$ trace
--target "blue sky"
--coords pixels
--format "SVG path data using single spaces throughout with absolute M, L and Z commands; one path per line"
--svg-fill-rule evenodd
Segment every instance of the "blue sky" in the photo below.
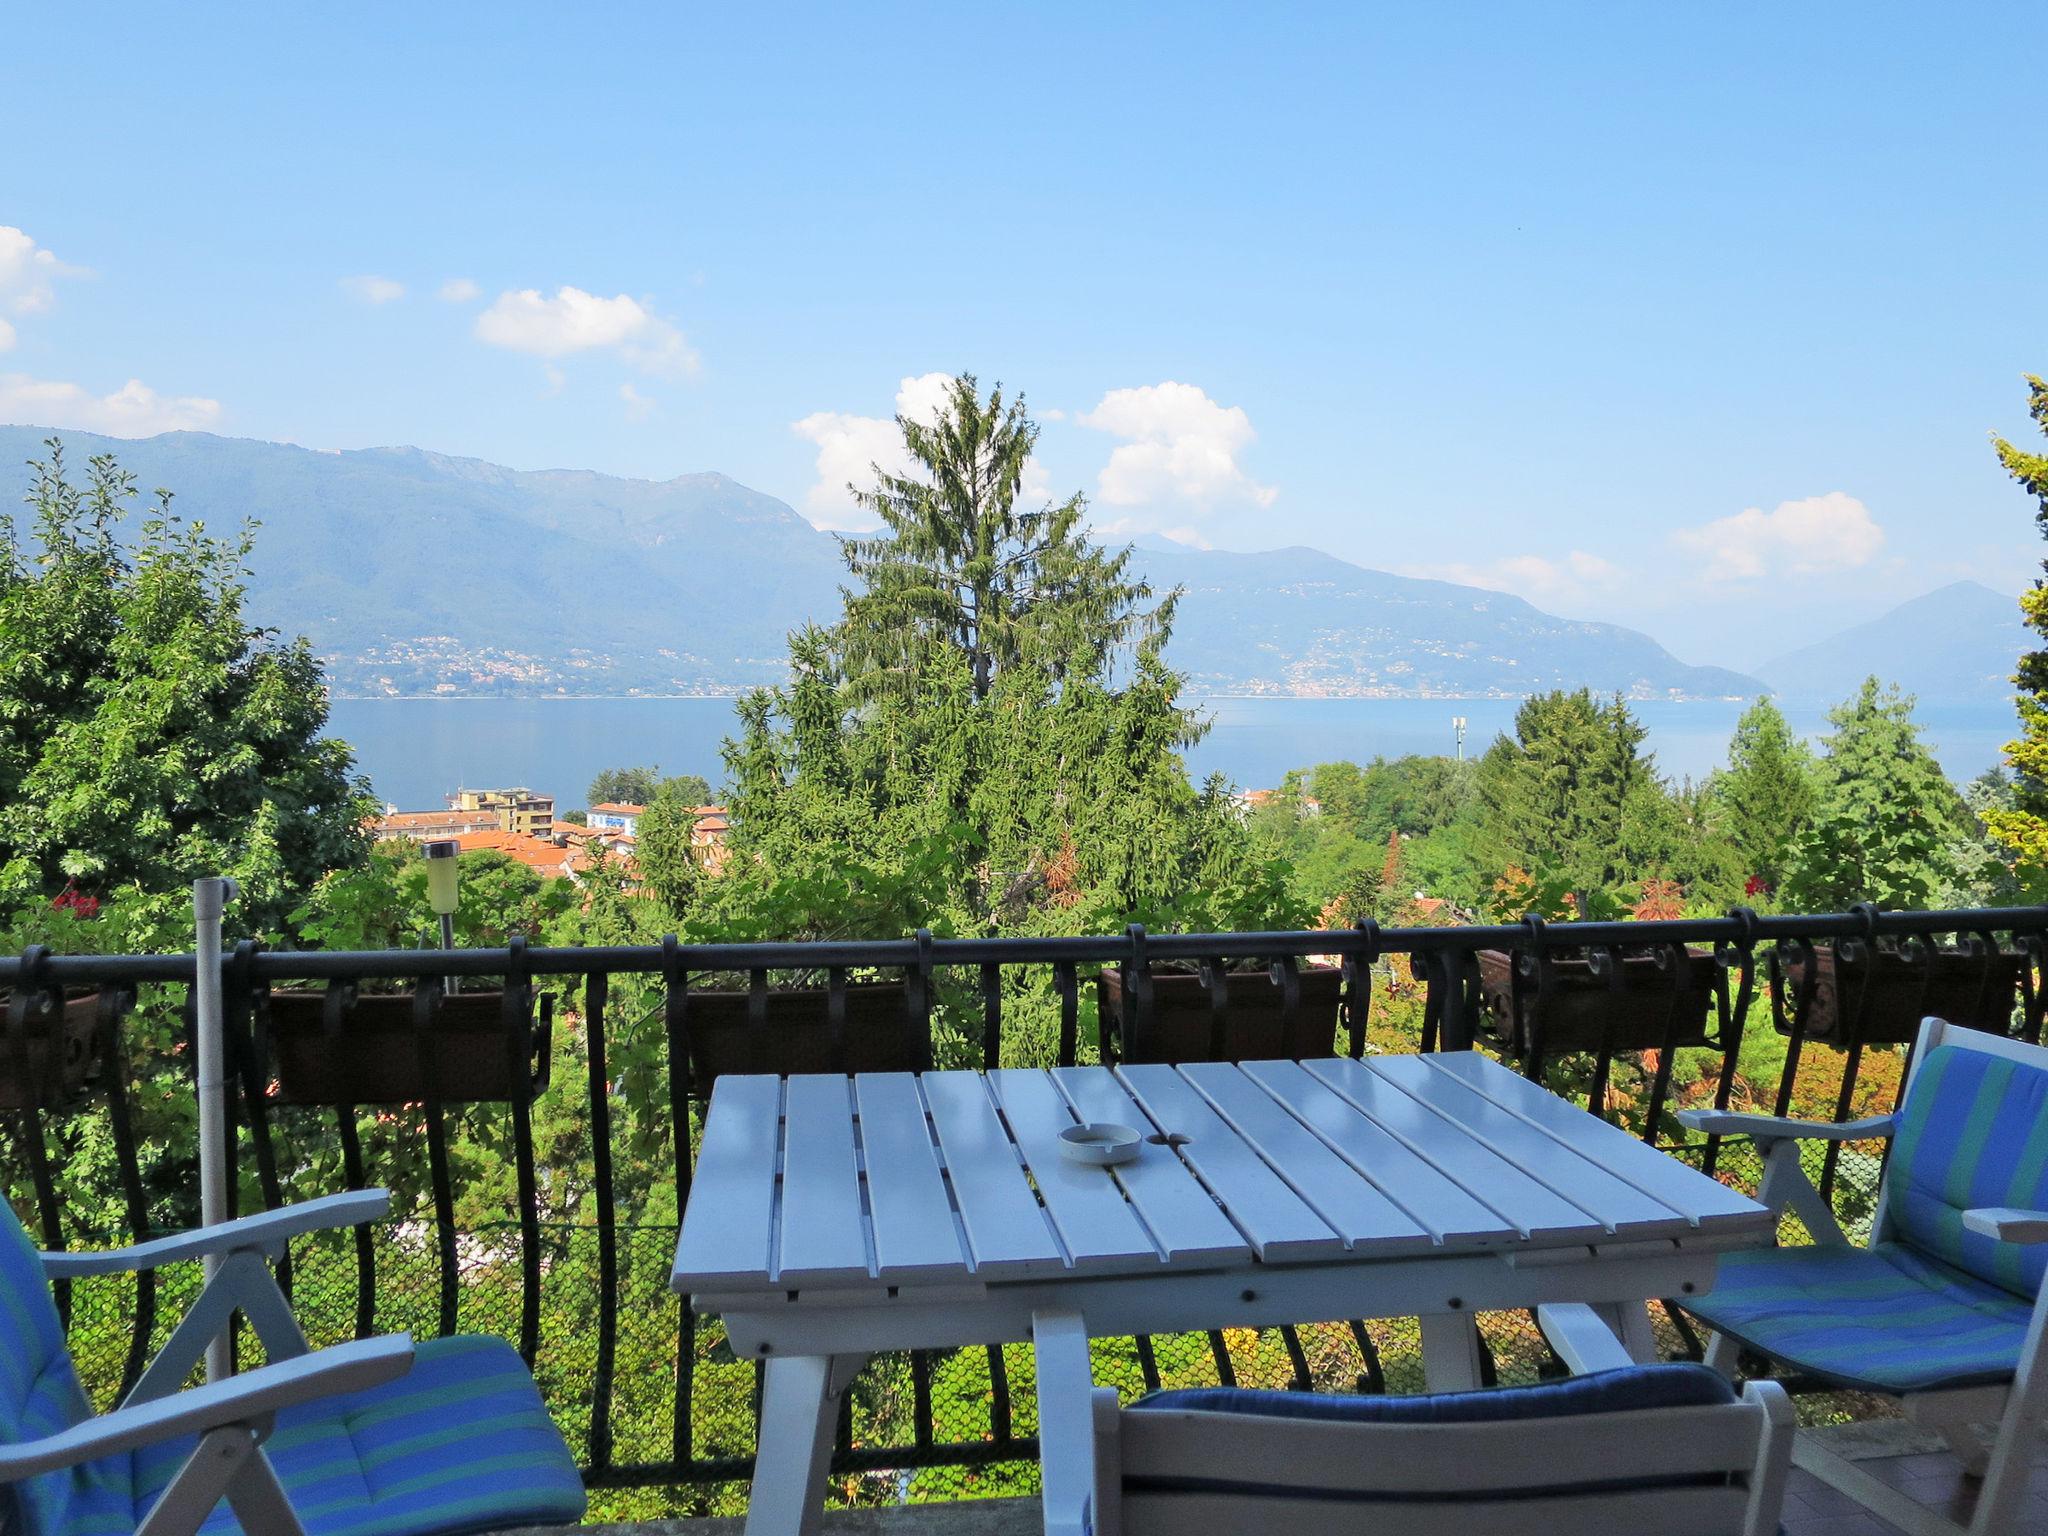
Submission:
M 1100 527 L 1248 549 L 1305 543 L 1365 565 L 1509 586 L 1553 611 L 1645 627 L 1687 659 L 1744 665 L 1959 576 L 2018 591 L 2042 555 L 2027 501 L 1996 469 L 1985 434 L 2026 432 L 2021 373 L 2048 371 L 2039 85 L 2048 7 L 1506 5 L 1267 7 L 387 7 L 16 8 L 0 80 L 1 419 L 142 433 L 178 425 L 334 448 L 406 442 L 525 467 L 576 466 L 653 477 L 717 468 L 830 524 L 846 518 L 838 483 L 887 443 L 883 419 L 953 369 L 1022 388 L 1047 419 L 1034 483 L 1091 494 Z

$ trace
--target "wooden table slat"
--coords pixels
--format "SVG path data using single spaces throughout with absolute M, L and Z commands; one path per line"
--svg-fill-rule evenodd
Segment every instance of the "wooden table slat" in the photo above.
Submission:
M 852 1122 L 851 1082 L 844 1075 L 797 1075 L 787 1079 L 778 1283 L 787 1286 L 857 1282 L 871 1278 L 872 1272 Z
M 915 1075 L 903 1072 L 862 1074 L 854 1080 L 878 1279 L 891 1282 L 956 1275 L 967 1267 L 958 1220 L 952 1208 Z
M 1118 1067 L 1116 1073 L 1161 1131 L 1189 1136 L 1180 1153 L 1265 1261 L 1289 1261 L 1338 1255 L 1344 1251 L 1344 1239 L 1296 1194 L 1171 1065 L 1143 1064 Z
M 1245 1064 L 1246 1075 L 1306 1124 L 1358 1173 L 1375 1184 L 1421 1226 L 1447 1245 L 1469 1247 L 1520 1241 L 1520 1235 L 1501 1214 L 1484 1205 L 1448 1176 L 1381 1128 L 1294 1061 L 1262 1061 Z
M 772 1237 L 775 1221 L 782 1085 L 773 1077 L 726 1076 L 716 1082 L 707 1115 L 688 1206 L 683 1216 L 673 1273 L 695 1288 L 710 1288 L 722 1283 L 759 1283 L 770 1273 Z
M 988 1074 L 988 1083 L 1031 1170 L 1047 1212 L 1065 1244 L 1074 1269 L 1089 1271 L 1138 1267 L 1161 1256 L 1149 1232 L 1139 1220 L 1110 1169 L 1076 1163 L 1060 1153 L 1059 1132 L 1078 1121 L 1044 1069 L 1003 1069 Z
M 1750 1198 L 1649 1145 L 1635 1135 L 1583 1111 L 1500 1064 L 1473 1053 L 1458 1052 L 1423 1057 L 1430 1067 L 1465 1084 L 1650 1196 L 1691 1215 L 1701 1230 L 1775 1225 L 1769 1212 Z
M 1245 1261 L 1252 1257 L 1252 1248 L 1214 1199 L 1171 1149 L 1147 1141 L 1135 1162 L 1119 1167 L 1114 1173 L 1169 1262 L 1180 1264 Z M 1099 1067 L 1053 1068 L 1054 1080 L 1083 1121 L 1128 1124 L 1144 1133 L 1153 1129 L 1146 1115 L 1111 1074 Z
M 1683 1213 L 1614 1176 L 1606 1168 L 1503 1109 L 1465 1083 L 1432 1069 L 1423 1056 L 1388 1056 L 1368 1062 L 1368 1069 L 1448 1120 L 1481 1145 L 1489 1147 L 1561 1196 L 1569 1189 L 1569 1201 L 1600 1220 L 1611 1234 L 1635 1237 L 1683 1234 L 1692 1225 Z
M 1363 1255 L 1426 1251 L 1435 1245 L 1431 1234 L 1317 1138 L 1234 1063 L 1197 1063 L 1181 1066 L 1180 1073 L 1247 1144 L 1329 1226 L 1339 1234 L 1353 1253 Z
M 1027 1178 L 980 1074 L 963 1070 L 924 1073 L 919 1082 L 944 1155 L 948 1176 L 968 1237 L 976 1275 L 982 1278 L 1055 1274 L 1066 1270 L 1066 1259 Z
M 1445 1121 L 1392 1084 L 1350 1059 L 1322 1059 L 1303 1063 L 1305 1068 L 1384 1132 L 1401 1141 L 1524 1236 L 1549 1242 L 1593 1240 L 1605 1234 L 1605 1224 L 1532 1178 L 1500 1154 L 1464 1136 L 1451 1134 Z

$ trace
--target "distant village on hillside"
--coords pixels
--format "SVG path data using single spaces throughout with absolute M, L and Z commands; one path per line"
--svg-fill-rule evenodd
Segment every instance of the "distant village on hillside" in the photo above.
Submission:
M 523 788 L 456 790 L 440 810 L 401 811 L 393 804 L 369 824 L 372 837 L 379 843 L 454 841 L 461 852 L 488 851 L 500 853 L 546 877 L 578 880 L 600 855 L 633 866 L 640 820 L 648 808 L 641 804 L 606 802 L 557 817 L 555 796 Z M 706 871 L 715 873 L 724 866 L 729 822 L 723 805 L 694 806 L 691 854 Z

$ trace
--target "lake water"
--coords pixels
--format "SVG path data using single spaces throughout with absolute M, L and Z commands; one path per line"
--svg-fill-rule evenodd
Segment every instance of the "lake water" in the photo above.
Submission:
M 721 782 L 720 740 L 735 727 L 730 699 L 585 698 L 335 700 L 330 730 L 352 743 L 378 797 L 405 809 L 435 809 L 455 787 L 525 786 L 555 794 L 565 808 L 581 805 L 586 785 L 602 768 L 657 763 L 668 773 L 694 772 Z M 1288 769 L 1324 761 L 1454 751 L 1453 717 L 1467 719 L 1466 752 L 1475 756 L 1514 721 L 1515 700 L 1222 699 L 1204 703 L 1214 728 L 1187 756 L 1197 777 L 1216 771 L 1246 787 L 1273 786 Z M 1740 703 L 1632 704 L 1649 733 L 1647 744 L 1665 775 L 1700 777 L 1722 764 Z M 1963 781 L 1996 764 L 2017 726 L 2009 703 L 1922 707 L 1918 714 L 1927 739 L 1951 776 Z M 1827 729 L 1823 710 L 1787 710 L 1794 727 L 1816 738 Z

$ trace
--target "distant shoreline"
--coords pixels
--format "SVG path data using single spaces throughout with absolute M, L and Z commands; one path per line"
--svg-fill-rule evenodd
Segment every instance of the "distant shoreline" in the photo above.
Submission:
M 651 693 L 486 693 L 360 694 L 329 691 L 330 700 L 354 703 L 511 702 L 531 703 L 720 701 L 738 699 L 753 689 L 744 686 L 730 692 L 661 694 Z M 1368 693 L 1346 694 L 1266 692 L 1251 693 L 1189 690 L 1188 696 L 1206 700 L 1313 702 L 1352 704 L 1363 702 L 1509 702 L 1532 697 L 1525 692 L 1437 694 L 1429 693 Z M 1721 705 L 1747 703 L 1758 695 L 1687 695 L 1647 694 L 1623 695 L 1625 702 L 1637 703 Z M 1603 690 L 1593 690 L 1606 698 Z

